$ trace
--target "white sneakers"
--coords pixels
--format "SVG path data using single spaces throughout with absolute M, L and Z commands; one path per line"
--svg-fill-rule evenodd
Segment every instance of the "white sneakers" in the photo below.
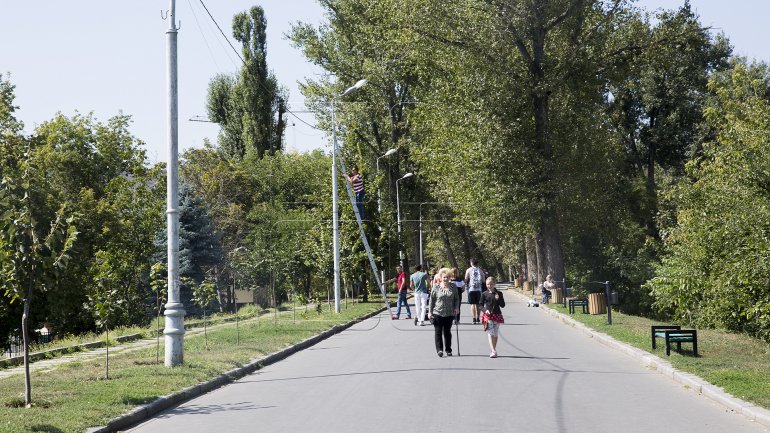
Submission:
M 492 351 L 489 356 L 491 358 L 497 358 L 497 354 L 496 351 Z

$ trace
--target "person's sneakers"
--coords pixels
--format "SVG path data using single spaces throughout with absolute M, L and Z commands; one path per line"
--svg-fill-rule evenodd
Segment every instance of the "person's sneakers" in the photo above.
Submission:
M 419 324 L 419 326 L 425 326 L 425 322 L 424 321 L 420 321 Z
M 442 351 L 438 351 L 437 353 L 439 357 L 443 357 L 443 355 L 444 355 Z
M 414 319 L 414 324 L 416 327 L 418 323 L 418 319 L 416 316 Z
M 447 351 L 446 354 L 447 357 L 451 357 L 452 356 L 452 352 L 451 351 Z
M 411 316 L 408 316 L 404 319 L 407 320 L 411 320 Z
M 393 315 L 392 318 L 392 320 L 399 320 L 398 316 Z
M 491 358 L 497 358 L 497 354 L 496 351 L 492 351 L 489 356 Z

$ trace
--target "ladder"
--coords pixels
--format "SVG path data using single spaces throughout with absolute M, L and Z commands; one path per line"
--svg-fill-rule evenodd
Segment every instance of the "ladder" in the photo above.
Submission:
M 360 236 L 363 242 L 376 283 L 380 289 L 385 307 L 388 311 L 391 318 L 393 314 L 389 301 L 387 300 L 385 287 L 380 279 L 377 266 L 365 233 L 361 217 L 358 210 L 354 193 L 349 182 L 345 181 L 346 188 L 356 219 L 360 232 Z M 335 153 L 343 173 L 348 173 L 338 146 L 335 146 Z

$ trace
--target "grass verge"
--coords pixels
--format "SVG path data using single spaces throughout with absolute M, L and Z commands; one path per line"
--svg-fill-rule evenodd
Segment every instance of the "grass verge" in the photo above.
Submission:
M 682 354 L 672 350 L 671 356 L 665 356 L 665 344 L 661 340 L 654 351 L 651 347 L 650 325 L 672 324 L 624 314 L 613 310 L 612 315 L 612 325 L 607 325 L 607 315 L 595 315 L 583 314 L 578 307 L 576 314 L 570 315 L 567 308 L 554 304 L 548 304 L 544 306 L 558 311 L 595 330 L 606 334 L 620 341 L 649 352 L 669 361 L 675 369 L 696 375 L 717 386 L 736 397 L 770 410 L 770 345 L 748 336 L 718 330 L 698 329 L 698 345 L 699 357 L 693 358 L 689 342 L 682 345 Z
M 33 408 L 23 408 L 24 383 L 22 374 L 0 379 L 0 432 L 9 433 L 39 431 L 82 433 L 86 428 L 101 425 L 141 404 L 148 403 L 162 396 L 208 380 L 234 368 L 308 338 L 334 326 L 364 315 L 381 307 L 381 303 L 374 302 L 365 304 L 351 304 L 338 315 L 323 308 L 320 314 L 314 310 L 297 312 L 296 316 L 290 311 L 240 323 L 237 332 L 235 324 L 208 331 L 208 351 L 202 333 L 185 337 L 185 362 L 183 366 L 170 369 L 156 363 L 155 347 L 110 356 L 110 378 L 106 380 L 104 359 L 88 361 L 73 361 L 49 371 L 32 373 L 32 392 Z

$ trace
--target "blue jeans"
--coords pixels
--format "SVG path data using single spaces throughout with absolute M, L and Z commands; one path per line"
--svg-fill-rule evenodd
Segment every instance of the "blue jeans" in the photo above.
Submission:
M 361 219 L 363 221 L 365 217 L 364 212 L 364 191 L 359 192 L 355 193 L 356 197 L 356 204 L 358 208 L 358 212 Z
M 411 313 L 410 308 L 407 302 L 407 291 L 403 291 L 398 293 L 397 308 L 396 317 L 400 319 L 400 315 L 402 303 L 406 308 L 407 316 L 407 318 L 411 318 Z
M 551 296 L 551 291 L 544 289 L 543 290 L 542 299 L 542 303 L 545 304 L 547 304 Z

